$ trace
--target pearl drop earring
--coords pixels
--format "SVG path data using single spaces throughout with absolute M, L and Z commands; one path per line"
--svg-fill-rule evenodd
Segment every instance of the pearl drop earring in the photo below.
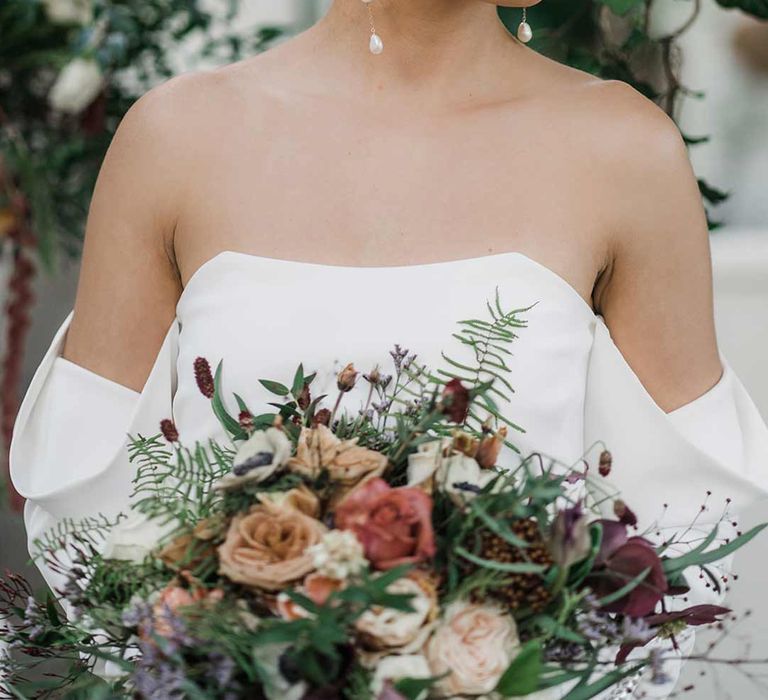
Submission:
M 527 8 L 523 8 L 523 13 L 522 20 L 518 26 L 517 31 L 517 38 L 523 43 L 528 43 L 533 37 L 533 33 L 531 28 L 527 21 Z
M 372 4 L 373 0 L 361 0 L 366 4 L 368 12 L 370 25 L 370 32 L 369 49 L 372 54 L 377 55 L 382 53 L 384 46 L 381 37 L 376 33 L 372 8 Z

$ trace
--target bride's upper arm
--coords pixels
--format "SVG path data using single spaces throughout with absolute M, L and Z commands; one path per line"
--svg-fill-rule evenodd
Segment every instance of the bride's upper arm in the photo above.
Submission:
M 149 92 L 130 109 L 120 125 L 104 160 L 92 198 L 87 222 L 83 255 L 72 323 L 68 331 L 63 354 L 69 360 L 129 388 L 141 390 L 175 313 L 175 304 L 180 292 L 180 285 L 172 251 L 174 228 L 185 184 L 184 171 L 191 153 L 182 118 L 187 89 L 177 78 Z
M 696 399 L 717 383 L 722 373 L 714 328 L 710 250 L 706 217 L 698 187 L 681 134 L 672 120 L 659 108 L 631 88 L 615 86 L 606 105 L 615 126 L 608 132 L 612 189 L 606 199 L 612 215 L 611 255 L 608 270 L 599 286 L 596 301 L 617 346 L 655 402 L 668 413 Z

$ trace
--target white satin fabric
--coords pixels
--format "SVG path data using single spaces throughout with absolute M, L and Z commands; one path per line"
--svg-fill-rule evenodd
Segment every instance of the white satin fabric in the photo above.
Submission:
M 270 379 L 289 384 L 299 362 L 319 375 L 312 389 L 335 398 L 335 373 L 349 361 L 365 373 L 378 363 L 386 373 L 392 370 L 389 351 L 395 342 L 418 354 L 418 359 L 434 369 L 446 366 L 440 352 L 462 359 L 468 350 L 451 337 L 460 319 L 487 318 L 486 301 L 493 301 L 497 286 L 503 310 L 533 306 L 521 315 L 528 323 L 512 347 L 510 382 L 516 391 L 502 411 L 527 432 L 509 434 L 523 455 L 536 451 L 570 466 L 584 457 L 594 470 L 603 444 L 613 452 L 612 482 L 644 524 L 687 525 L 699 514 L 699 523 L 718 520 L 728 497 L 736 510 L 765 495 L 768 482 L 768 430 L 745 389 L 723 357 L 723 377 L 709 392 L 667 415 L 654 403 L 614 343 L 604 322 L 566 281 L 544 266 L 517 252 L 441 263 L 388 267 L 348 267 L 284 261 L 225 250 L 204 264 L 189 281 L 142 392 L 134 392 L 59 357 L 72 314 L 62 323 L 33 379 L 19 411 L 11 447 L 11 469 L 14 485 L 27 500 L 25 516 L 30 542 L 61 520 L 100 513 L 112 515 L 126 508 L 134 470 L 124 449 L 128 434 L 156 435 L 161 418 L 174 418 L 183 443 L 226 438 L 194 381 L 192 365 L 198 355 L 207 358 L 213 367 L 223 359 L 223 389 L 233 413 L 232 391 L 240 394 L 255 413 L 267 410 L 271 397 L 257 380 Z M 361 381 L 344 405 L 353 411 L 363 403 L 367 387 Z M 44 570 L 49 583 L 56 585 L 55 576 Z M 698 514 L 706 499 L 709 510 Z

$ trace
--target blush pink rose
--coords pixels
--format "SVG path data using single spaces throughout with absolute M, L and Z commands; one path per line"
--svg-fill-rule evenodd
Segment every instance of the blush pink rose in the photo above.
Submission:
M 344 498 L 337 508 L 335 516 L 336 528 L 353 531 L 363 545 L 366 557 L 376 569 L 385 570 L 404 564 L 418 563 L 432 558 L 435 553 L 435 541 L 431 518 L 432 498 L 423 491 L 412 487 L 391 488 L 382 478 L 374 478 L 357 487 Z

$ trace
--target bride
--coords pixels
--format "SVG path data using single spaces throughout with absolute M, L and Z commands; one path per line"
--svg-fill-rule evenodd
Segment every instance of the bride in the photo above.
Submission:
M 318 25 L 264 54 L 224 68 L 177 77 L 148 92 L 126 115 L 107 155 L 91 202 L 77 299 L 32 381 L 17 420 L 11 456 L 14 485 L 28 499 L 25 515 L 30 541 L 63 518 L 125 510 L 133 470 L 125 451 L 126 433 L 157 434 L 159 420 L 171 415 L 186 443 L 217 435 L 217 424 L 195 384 L 192 366 L 198 356 L 225 363 L 224 394 L 250 387 L 249 404 L 270 400 L 258 378 L 286 379 L 301 360 L 316 362 L 320 384 L 351 360 L 365 370 L 387 361 L 387 349 L 397 341 L 429 365 L 439 364 L 457 320 L 480 313 L 497 288 L 506 305 L 530 308 L 516 344 L 511 381 L 517 391 L 504 411 L 526 430 L 509 436 L 523 454 L 541 451 L 564 464 L 596 464 L 594 445 L 602 440 L 613 452 L 615 482 L 642 520 L 672 526 L 690 522 L 710 491 L 711 521 L 718 517 L 726 498 L 745 505 L 766 481 L 768 432 L 743 387 L 718 350 L 714 328 L 708 232 L 698 188 L 677 126 L 655 105 L 623 82 L 601 80 L 543 57 L 509 34 L 498 20 L 495 5 L 479 0 L 336 0 Z M 500 4 L 524 8 L 535 0 L 508 0 Z

